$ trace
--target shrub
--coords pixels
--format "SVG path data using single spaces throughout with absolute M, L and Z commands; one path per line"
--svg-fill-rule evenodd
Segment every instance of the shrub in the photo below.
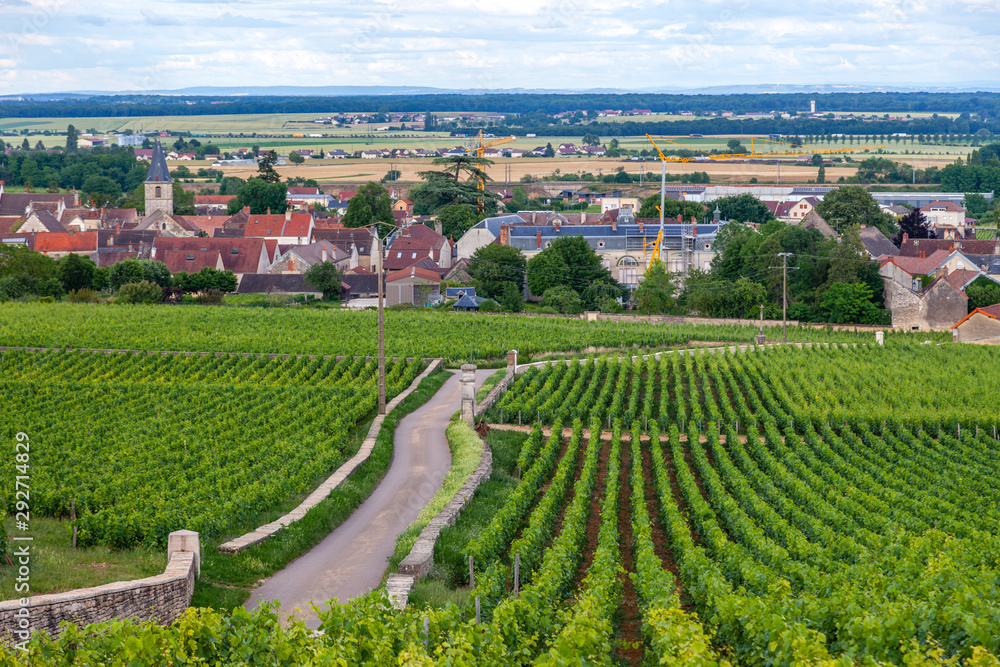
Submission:
M 118 303 L 133 304 L 155 304 L 160 303 L 163 299 L 163 291 L 161 287 L 155 283 L 146 280 L 136 283 L 129 283 L 121 286 L 116 295 L 115 300 Z
M 26 296 L 29 292 L 28 285 L 18 276 L 14 275 L 0 276 L 0 301 L 14 300 Z
M 96 302 L 98 298 L 98 294 L 96 290 L 88 288 L 81 288 L 81 289 L 69 291 L 68 300 L 73 303 L 89 303 Z
M 491 300 L 485 300 L 480 304 L 478 308 L 479 312 L 501 312 L 501 307 L 495 301 Z
M 39 303 L 55 303 L 55 298 L 52 296 L 44 296 L 39 298 Z
M 197 297 L 197 301 L 202 304 L 219 305 L 223 303 L 224 292 L 217 289 L 211 288 L 206 290 Z

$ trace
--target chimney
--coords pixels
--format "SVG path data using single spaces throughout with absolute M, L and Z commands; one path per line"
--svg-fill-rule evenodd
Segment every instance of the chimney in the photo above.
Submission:
M 939 278 L 943 278 L 947 276 L 948 272 L 947 267 L 943 265 L 935 269 L 934 274 L 935 279 Z
M 905 244 L 908 240 L 909 238 L 908 233 L 903 233 L 902 238 L 902 243 Z
M 244 206 L 242 210 L 242 212 L 248 215 L 250 214 L 250 210 L 249 206 Z
M 644 224 L 641 219 L 640 219 L 638 223 L 640 235 L 644 234 Z
M 292 213 L 292 209 L 287 207 L 285 217 L 285 221 L 287 222 L 291 220 Z
M 535 225 L 537 212 L 536 211 L 532 211 L 531 216 L 531 221 L 533 225 L 534 223 Z
M 561 220 L 557 219 L 553 221 L 553 226 L 556 233 L 558 233 L 560 229 Z
M 328 254 L 326 245 L 324 244 L 322 247 L 321 257 L 321 261 L 325 263 L 326 262 L 328 261 Z
M 677 222 L 678 224 L 682 224 L 683 222 L 682 214 L 678 214 L 677 217 Z
M 541 249 L 542 245 L 541 238 L 541 232 L 539 231 L 540 232 L 536 232 L 536 247 L 537 249 Z
M 439 235 L 443 235 L 443 226 L 442 222 L 440 220 L 436 221 L 435 220 L 434 228 L 435 232 Z
M 612 215 L 611 220 L 612 231 L 617 231 L 618 224 L 617 220 L 617 216 L 613 216 Z
M 109 235 L 107 239 L 107 244 L 108 246 L 112 246 L 113 244 L 114 236 L 113 235 Z

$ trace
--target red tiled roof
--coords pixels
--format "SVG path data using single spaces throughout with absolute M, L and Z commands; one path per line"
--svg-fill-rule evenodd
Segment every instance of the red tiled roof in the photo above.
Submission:
M 960 269 L 949 273 L 946 278 L 950 284 L 958 290 L 963 291 L 967 285 L 980 275 L 981 271 L 975 270 Z
M 18 226 L 24 220 L 23 217 L 15 216 L 0 216 L 0 234 L 9 234 L 15 226 Z
M 289 236 L 304 237 L 308 235 L 312 217 L 310 213 L 293 213 L 290 218 L 285 224 L 282 236 Z
M 256 273 L 262 254 L 266 252 L 264 240 L 259 238 L 209 238 L 187 237 L 181 238 L 159 237 L 154 240 L 153 247 L 156 253 L 155 259 L 159 259 L 160 253 L 169 250 L 194 251 L 201 250 L 217 250 L 222 257 L 225 269 L 232 271 L 237 274 Z
M 927 257 L 937 250 L 953 250 L 958 249 L 967 254 L 982 255 L 993 254 L 997 243 L 993 240 L 960 240 L 961 248 L 958 247 L 959 241 L 942 239 L 911 239 L 902 242 L 900 249 L 900 255 L 904 256 L 919 257 L 922 251 Z
M 317 195 L 321 194 L 318 187 L 289 187 L 287 190 L 288 194 L 293 195 Z
M 35 242 L 35 250 L 42 253 L 57 252 L 86 253 L 97 252 L 98 234 L 95 230 L 85 232 L 60 232 L 38 233 Z
M 412 278 L 424 279 L 430 281 L 439 282 L 441 278 L 440 274 L 431 270 L 419 267 L 411 267 L 402 270 L 389 272 L 386 277 L 385 282 L 389 283 Z
M 217 269 L 220 256 L 219 250 L 165 250 L 157 254 L 157 260 L 163 262 L 172 273 L 182 272 L 195 273 L 206 267 Z
M 276 239 L 264 239 L 264 244 L 267 254 L 267 258 L 269 262 L 275 261 L 279 255 L 277 248 L 278 244 Z
M 235 195 L 195 195 L 195 205 L 216 205 L 227 204 L 237 196 Z
M 184 220 L 184 221 L 211 236 L 214 230 L 222 228 L 225 222 L 229 220 L 229 216 L 222 215 L 218 216 L 183 216 L 175 215 L 171 216 L 176 220 Z
M 887 263 L 892 263 L 911 275 L 929 275 L 933 274 L 935 269 L 949 257 L 951 252 L 943 250 L 939 250 L 924 258 L 909 256 L 897 256 L 888 258 L 879 265 L 883 266 Z
M 940 209 L 951 212 L 959 212 L 965 210 L 953 202 L 947 201 L 936 200 L 920 208 L 923 211 L 929 211 L 933 208 Z
M 407 238 L 415 240 L 427 240 L 436 242 L 439 244 L 445 237 L 437 232 L 429 226 L 422 224 L 411 224 L 400 231 L 399 238 Z

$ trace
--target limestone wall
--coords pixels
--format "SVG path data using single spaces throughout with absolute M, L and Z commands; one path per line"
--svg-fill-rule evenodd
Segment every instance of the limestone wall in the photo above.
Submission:
M 111 583 L 101 586 L 54 594 L 31 596 L 23 606 L 20 599 L 0 602 L 0 641 L 7 643 L 18 643 L 28 638 L 26 631 L 33 633 L 44 632 L 54 636 L 59 634 L 59 623 L 66 621 L 82 625 L 132 617 L 142 620 L 155 620 L 166 625 L 177 619 L 189 605 L 200 566 L 198 534 L 191 531 L 179 531 L 171 533 L 168 549 L 168 564 L 163 574 L 137 580 Z

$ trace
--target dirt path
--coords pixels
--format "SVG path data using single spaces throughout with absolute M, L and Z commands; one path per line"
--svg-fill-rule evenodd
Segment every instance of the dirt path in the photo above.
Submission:
M 263 601 L 278 600 L 285 614 L 296 613 L 311 629 L 319 627 L 319 620 L 310 603 L 322 606 L 332 598 L 344 602 L 368 592 L 379 585 L 399 534 L 416 518 L 423 507 L 436 493 L 452 463 L 445 432 L 449 418 L 461 405 L 459 376 L 457 372 L 426 404 L 403 419 L 396 430 L 394 438 L 394 456 L 387 474 L 369 498 L 342 524 L 314 548 L 265 581 L 253 594 L 245 606 L 251 610 Z M 481 369 L 476 376 L 477 387 L 495 371 Z

